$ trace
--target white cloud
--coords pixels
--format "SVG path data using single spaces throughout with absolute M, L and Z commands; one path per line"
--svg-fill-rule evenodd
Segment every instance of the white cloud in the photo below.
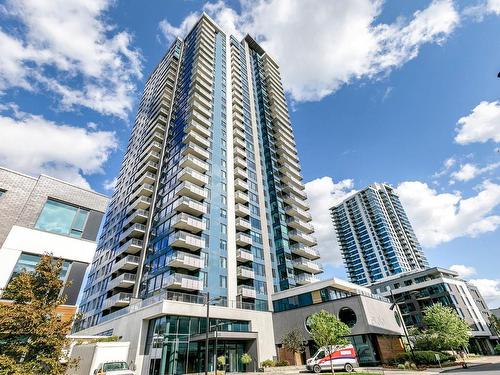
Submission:
M 474 279 L 469 281 L 478 288 L 481 294 L 484 298 L 488 304 L 489 308 L 500 308 L 500 279 Z
M 432 177 L 434 178 L 438 178 L 443 176 L 443 175 L 447 174 L 450 169 L 456 164 L 456 159 L 452 157 L 450 157 L 443 162 L 443 166 L 441 170 L 438 172 L 434 173 Z
M 460 277 L 465 278 L 466 278 L 475 274 L 476 274 L 476 269 L 473 267 L 468 266 L 464 265 L 453 265 L 448 268 L 451 270 L 458 273 Z
M 315 231 L 314 235 L 318 241 L 317 249 L 321 252 L 321 262 L 337 266 L 342 264 L 342 260 L 339 246 L 336 239 L 335 232 L 332 220 L 330 216 L 330 208 L 343 200 L 349 195 L 355 192 L 353 189 L 353 181 L 349 179 L 343 180 L 337 183 L 334 182 L 331 177 L 322 177 L 309 182 L 305 184 L 306 191 L 311 211 L 312 221 Z
M 115 188 L 117 183 L 117 177 L 116 177 L 111 180 L 105 180 L 103 184 L 103 188 L 108 191 L 114 191 Z
M 471 113 L 467 116 L 460 118 L 457 123 L 458 127 L 456 129 L 458 133 L 455 138 L 455 141 L 460 144 L 467 144 L 475 142 L 479 142 L 483 143 L 492 140 L 495 142 L 500 142 L 500 101 L 490 102 L 483 101 L 473 109 Z
M 489 164 L 482 168 L 470 163 L 468 163 L 461 165 L 459 170 L 452 173 L 451 176 L 454 179 L 460 181 L 469 181 L 480 175 L 494 170 L 500 167 L 500 162 L 496 163 Z
M 334 92 L 343 85 L 364 77 L 373 78 L 401 66 L 418 55 L 420 47 L 426 43 L 440 43 L 459 25 L 459 15 L 455 9 L 451 0 L 435 0 L 426 8 L 413 14 L 410 20 L 400 20 L 391 24 L 376 23 L 384 4 L 381 0 L 325 1 L 320 0 L 260 1 L 241 1 L 241 13 L 237 13 L 222 2 L 207 3 L 203 9 L 211 16 L 227 31 L 241 37 L 241 33 L 248 33 L 256 38 L 269 53 L 281 63 L 282 74 L 287 91 L 291 93 L 293 99 L 299 101 L 318 100 Z M 184 35 L 199 14 L 192 13 L 177 28 L 165 20 L 159 25 L 168 39 Z
M 397 187 L 397 191 L 411 221 L 417 236 L 423 246 L 430 247 L 464 236 L 474 237 L 483 233 L 495 231 L 500 224 L 500 216 L 493 213 L 500 204 L 500 185 L 487 181 L 483 182 L 479 187 L 476 195 L 468 198 L 463 197 L 459 192 L 453 193 L 438 193 L 425 183 L 417 181 L 407 181 L 402 183 Z
M 104 14 L 113 2 L 112 0 L 57 0 L 47 1 L 25 0 L 8 0 L 3 10 L 3 16 L 19 22 L 21 33 L 7 32 L 0 29 L 0 91 L 15 87 L 32 90 L 47 89 L 56 93 L 61 99 L 60 103 L 63 109 L 71 109 L 77 106 L 85 106 L 101 113 L 125 118 L 132 107 L 133 101 L 134 81 L 141 76 L 141 58 L 139 52 L 131 48 L 131 36 L 126 32 L 118 32 L 104 20 Z
M 482 21 L 484 17 L 491 14 L 496 15 L 500 15 L 500 0 L 486 0 L 481 3 L 467 7 L 465 8 L 463 12 L 465 15 L 475 17 L 477 21 Z
M 103 131 L 95 131 L 63 124 L 58 124 L 38 116 L 18 112 L 12 117 L 0 115 L 0 164 L 5 166 L 28 174 L 35 175 L 42 173 L 88 188 L 89 184 L 83 176 L 103 172 L 102 168 L 112 150 L 116 149 L 117 143 L 114 133 Z

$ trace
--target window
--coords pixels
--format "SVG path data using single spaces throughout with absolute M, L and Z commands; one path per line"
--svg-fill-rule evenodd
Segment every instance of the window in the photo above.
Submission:
M 7 191 L 3 190 L 0 189 L 0 197 L 2 197 L 5 193 Z
M 351 308 L 347 307 L 343 307 L 339 312 L 339 320 L 346 324 L 349 328 L 351 328 L 356 324 L 357 320 L 356 314 L 355 313 Z
M 224 268 L 223 269 L 227 268 L 227 258 L 225 257 L 220 257 L 220 268 Z
M 227 289 L 227 277 L 225 276 L 220 276 L 220 287 L 225 289 L 226 287 Z
M 34 228 L 46 231 L 61 234 L 68 235 L 79 238 L 82 236 L 83 230 L 88 217 L 89 211 L 87 210 L 49 199 L 45 204 Z
M 23 271 L 30 272 L 34 272 L 37 265 L 40 261 L 41 257 L 37 255 L 22 253 L 18 259 L 11 276 L 11 279 Z M 64 261 L 62 266 L 60 275 L 59 276 L 61 280 L 65 280 L 66 275 L 70 266 L 71 262 L 67 261 Z

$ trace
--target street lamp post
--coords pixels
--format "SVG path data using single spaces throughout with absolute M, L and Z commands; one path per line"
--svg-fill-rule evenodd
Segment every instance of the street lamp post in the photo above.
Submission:
M 397 304 L 398 302 L 402 302 L 402 300 L 396 300 L 391 289 L 390 292 L 392 301 L 392 305 L 390 306 L 390 310 L 394 310 L 394 308 L 398 308 L 396 312 L 403 326 L 403 330 L 410 349 L 413 361 L 416 363 L 416 360 L 413 346 L 409 338 L 408 332 L 403 318 L 398 305 Z M 418 294 L 418 292 L 414 292 L 410 294 Z
M 210 300 L 210 296 L 209 292 L 207 292 L 205 298 L 205 303 L 207 307 L 206 314 L 206 334 L 205 341 L 206 339 L 205 346 L 205 375 L 208 375 L 208 369 L 209 349 L 209 340 L 210 322 L 209 307 L 212 302 L 215 302 L 221 300 L 221 297 L 215 297 L 211 299 Z

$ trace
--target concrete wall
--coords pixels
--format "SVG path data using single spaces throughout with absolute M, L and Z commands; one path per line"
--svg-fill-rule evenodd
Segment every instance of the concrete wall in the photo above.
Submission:
M 354 311 L 357 317 L 357 322 L 351 329 L 352 335 L 368 334 L 371 333 L 393 335 L 403 335 L 402 327 L 398 325 L 393 311 L 389 310 L 390 304 L 373 298 L 358 295 L 303 307 L 273 314 L 274 332 L 274 337 L 277 344 L 281 344 L 281 338 L 293 328 L 298 328 L 306 339 L 311 340 L 310 335 L 305 326 L 305 321 L 307 317 L 321 310 L 325 310 L 338 316 L 339 311 L 344 307 L 349 307 Z
M 78 335 L 93 335 L 100 334 L 107 331 L 112 330 L 114 335 L 122 336 L 122 341 L 128 341 L 131 343 L 129 356 L 129 360 L 133 359 L 137 366 L 138 371 L 137 375 L 141 375 L 141 369 L 145 368 L 144 357 L 144 351 L 149 320 L 165 315 L 174 315 L 198 317 L 206 317 L 206 306 L 167 300 L 164 300 L 112 320 L 78 332 Z M 266 359 L 272 359 L 276 354 L 276 349 L 274 340 L 272 335 L 273 327 L 272 313 L 215 306 L 210 306 L 210 317 L 222 319 L 236 319 L 250 322 L 250 331 L 258 333 L 258 336 L 255 350 L 257 354 L 256 362 L 259 363 Z

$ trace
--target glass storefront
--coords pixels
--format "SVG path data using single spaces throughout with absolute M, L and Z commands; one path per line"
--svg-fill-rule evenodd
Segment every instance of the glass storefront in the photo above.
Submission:
M 206 332 L 206 322 L 205 318 L 179 316 L 164 316 L 150 321 L 145 349 L 146 361 L 148 368 L 146 373 L 150 375 L 182 374 L 189 373 L 203 373 L 205 368 L 205 340 L 199 336 Z M 216 351 L 215 349 L 216 341 L 212 338 L 209 344 L 209 362 L 208 367 L 209 371 L 214 371 L 214 366 L 217 362 L 216 358 L 224 355 L 226 364 L 224 369 L 228 372 L 241 372 L 246 371 L 240 360 L 242 354 L 247 353 L 250 342 L 218 339 Z M 215 331 L 216 326 L 218 332 L 249 332 L 249 322 L 232 320 L 210 319 L 211 331 Z

